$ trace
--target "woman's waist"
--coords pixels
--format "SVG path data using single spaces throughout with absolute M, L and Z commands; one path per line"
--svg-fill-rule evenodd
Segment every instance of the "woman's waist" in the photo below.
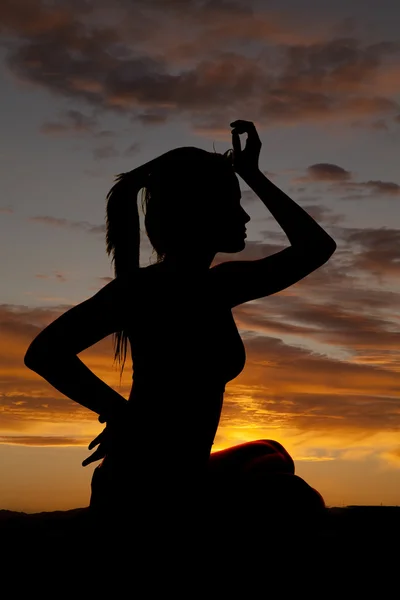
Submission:
M 133 388 L 129 397 L 128 403 L 133 420 L 145 425 L 149 424 L 159 430 L 167 428 L 171 430 L 190 429 L 196 426 L 200 428 L 207 428 L 212 424 L 217 426 L 222 409 L 224 396 L 223 391 L 197 390 L 180 393 L 165 390 L 152 392 L 150 390 L 142 391 Z
M 193 397 L 181 402 L 176 400 L 172 401 L 133 396 L 127 401 L 130 415 L 128 428 L 132 431 L 133 436 L 135 432 L 143 439 L 156 435 L 161 437 L 190 435 L 196 437 L 206 432 L 211 432 L 214 436 L 218 426 L 223 404 L 223 397 L 221 394 L 205 401 L 199 400 Z
M 138 378 L 133 380 L 129 400 L 148 400 L 162 402 L 166 399 L 177 402 L 180 401 L 186 402 L 192 398 L 210 402 L 215 401 L 219 401 L 225 391 L 225 382 L 210 380 L 199 382 L 193 382 L 193 378 L 189 383 L 182 380 L 177 384 L 164 381 L 151 381 Z
M 140 428 L 137 434 L 132 429 L 132 435 L 123 439 L 114 440 L 107 450 L 102 466 L 117 469 L 132 468 L 137 472 L 143 470 L 169 470 L 173 468 L 177 469 L 198 466 L 208 462 L 211 452 L 214 438 L 213 431 L 174 431 L 167 427 L 163 429 L 151 426 L 145 436 L 144 428 Z

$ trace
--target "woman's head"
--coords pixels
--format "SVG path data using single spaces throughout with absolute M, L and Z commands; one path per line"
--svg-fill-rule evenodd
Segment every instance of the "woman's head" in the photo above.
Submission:
M 183 147 L 172 151 L 162 156 L 152 169 L 145 184 L 142 204 L 145 215 L 145 226 L 147 234 L 160 262 L 171 253 L 175 254 L 180 251 L 188 255 L 215 252 L 237 252 L 244 247 L 238 248 L 238 235 L 243 241 L 244 223 L 250 219 L 240 206 L 240 185 L 233 168 L 229 151 L 223 155 L 191 147 Z
M 157 262 L 162 262 L 170 255 L 181 253 L 200 256 L 204 254 L 213 256 L 218 252 L 238 252 L 244 249 L 245 224 L 251 219 L 240 205 L 241 192 L 239 182 L 233 168 L 231 149 L 224 153 L 209 152 L 195 147 L 180 147 L 166 153 L 132 171 L 119 175 L 115 184 L 107 196 L 106 231 L 107 253 L 113 257 L 115 276 L 127 276 L 139 267 L 140 230 L 137 200 L 138 192 L 142 189 L 141 201 L 146 232 L 157 256 Z M 121 337 L 118 333 L 116 357 L 120 354 Z

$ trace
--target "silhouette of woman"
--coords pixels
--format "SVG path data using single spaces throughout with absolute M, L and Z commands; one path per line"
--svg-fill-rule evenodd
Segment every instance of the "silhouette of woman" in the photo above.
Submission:
M 324 508 L 322 496 L 294 473 L 294 462 L 283 446 L 274 440 L 256 440 L 217 452 L 210 453 L 220 417 L 226 383 L 238 376 L 245 366 L 245 351 L 231 312 L 234 306 L 281 291 L 323 265 L 337 248 L 334 240 L 300 207 L 266 178 L 257 165 L 262 144 L 253 122 L 239 120 L 232 123 L 232 149 L 221 155 L 189 146 L 174 149 L 132 171 L 120 175 L 107 196 L 106 245 L 114 263 L 115 278 L 92 297 L 61 315 L 35 338 L 25 354 L 25 364 L 74 401 L 97 413 L 106 427 L 88 447 L 96 451 L 83 462 L 84 466 L 103 458 L 93 472 L 90 508 L 98 515 L 132 512 L 133 506 L 154 511 L 154 503 L 164 519 L 174 506 L 175 515 L 197 515 L 208 507 L 218 521 L 221 509 L 215 509 L 215 498 L 229 499 L 229 506 L 243 507 L 246 499 L 260 510 L 314 512 Z M 251 219 L 240 204 L 241 194 L 237 174 L 250 186 L 284 230 L 291 244 L 282 251 L 258 260 L 225 262 L 209 268 L 217 252 L 235 253 L 245 249 L 245 224 Z M 114 334 L 114 360 L 119 362 L 122 376 L 129 340 L 134 370 L 132 387 L 128 402 L 93 374 L 76 355 L 110 334 Z M 157 256 L 157 263 L 139 269 L 140 234 L 137 195 L 141 188 L 146 232 Z M 239 134 L 248 133 L 244 150 L 241 146 Z

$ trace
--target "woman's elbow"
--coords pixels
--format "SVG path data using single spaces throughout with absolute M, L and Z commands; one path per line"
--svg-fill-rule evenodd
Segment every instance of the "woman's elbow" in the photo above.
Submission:
M 334 240 L 329 236 L 309 244 L 305 248 L 303 245 L 303 250 L 305 253 L 305 259 L 308 264 L 312 264 L 316 268 L 320 267 L 328 261 L 334 253 L 336 249 L 336 244 Z
M 319 253 L 323 261 L 323 263 L 327 262 L 329 260 L 336 250 L 337 246 L 336 242 L 329 235 L 325 241 L 319 246 Z
M 31 345 L 26 352 L 24 358 L 24 365 L 31 370 L 35 371 L 35 366 L 33 365 L 36 365 L 38 361 L 38 357 L 37 352 L 33 351 L 31 347 Z
M 24 359 L 24 363 L 27 368 L 36 372 L 38 367 L 46 358 L 46 353 L 42 343 L 38 343 L 36 337 L 31 343 L 28 348 L 25 354 Z
M 333 238 L 330 238 L 328 242 L 327 247 L 328 258 L 329 258 L 333 255 L 337 248 L 337 245 Z

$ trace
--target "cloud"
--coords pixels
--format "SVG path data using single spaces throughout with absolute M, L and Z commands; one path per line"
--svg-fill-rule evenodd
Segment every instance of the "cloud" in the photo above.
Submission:
M 265 113 L 269 112 L 280 120 L 298 121 L 301 116 L 315 120 L 333 120 L 348 119 L 362 114 L 370 116 L 396 112 L 398 105 L 396 99 L 384 96 L 386 90 L 384 86 L 374 86 L 374 82 L 381 77 L 380 73 L 386 69 L 386 58 L 390 56 L 397 57 L 399 52 L 399 45 L 391 42 L 364 46 L 355 38 L 340 38 L 304 46 L 293 46 L 287 49 L 283 69 L 276 77 L 274 87 L 270 85 L 265 104 Z M 382 95 L 379 96 L 370 91 L 378 89 Z M 386 91 L 392 94 L 392 87 Z
M 1 25 L 0 32 L 4 34 L 16 33 L 22 36 L 31 36 L 44 35 L 51 32 L 54 29 L 59 29 L 71 23 L 73 18 L 71 7 L 50 7 L 40 0 L 23 0 L 17 4 L 12 0 L 3 0 L 1 7 Z
M 93 155 L 96 160 L 99 160 L 111 158 L 118 156 L 119 156 L 119 152 L 115 147 L 113 144 L 105 144 L 107 145 L 100 146 L 94 149 L 93 151 Z
M 139 121 L 144 125 L 161 125 L 167 122 L 167 115 L 163 114 L 147 113 L 141 113 L 136 116 L 135 119 Z
M 74 221 L 69 219 L 63 218 L 59 218 L 48 216 L 35 216 L 27 218 L 30 221 L 40 223 L 51 226 L 58 227 L 62 227 L 81 230 L 90 233 L 97 234 L 101 234 L 105 233 L 105 225 L 93 225 L 86 221 Z
M 395 182 L 376 180 L 371 180 L 364 182 L 348 182 L 342 185 L 342 190 L 351 193 L 338 198 L 344 200 L 356 200 L 374 197 L 380 197 L 383 195 L 389 197 L 395 197 L 400 195 L 400 185 Z
M 200 12 L 180 3 L 152 3 L 151 7 L 137 2 L 134 10 L 129 2 L 120 2 L 117 6 L 106 0 L 99 10 L 93 2 L 78 4 L 67 2 L 59 9 L 36 0 L 24 1 L 25 11 L 8 0 L 0 8 L 4 33 L 14 41 L 8 44 L 7 65 L 18 78 L 31 82 L 67 99 L 80 100 L 92 107 L 126 114 L 147 124 L 164 122 L 178 114 L 191 120 L 193 127 L 206 131 L 222 129 L 229 117 L 236 118 L 236 108 L 227 111 L 233 100 L 243 107 L 252 98 L 251 111 L 256 121 L 263 125 L 329 121 L 352 121 L 361 114 L 374 121 L 399 114 L 398 94 L 400 87 L 398 74 L 399 44 L 390 40 L 367 45 L 352 37 L 326 38 L 326 30 L 302 31 L 294 20 L 261 8 L 240 3 L 207 3 Z M 63 123 L 48 124 L 49 130 L 65 131 Z M 244 51 L 250 44 L 255 49 L 251 56 Z M 177 26 L 182 35 L 176 37 Z
M 94 135 L 98 138 L 106 138 L 115 137 L 116 133 L 114 131 L 108 130 L 102 130 L 100 131 L 99 131 Z
M 386 131 L 389 129 L 388 126 L 387 122 L 383 119 L 379 119 L 377 120 L 372 122 L 371 125 L 372 128 L 378 130 L 382 130 Z
M 350 361 L 336 360 L 309 350 L 287 345 L 277 337 L 256 335 L 246 337 L 247 366 L 236 386 L 229 387 L 228 399 L 230 406 L 224 416 L 225 426 L 229 421 L 247 423 L 249 427 L 273 426 L 290 427 L 305 431 L 357 431 L 361 432 L 400 431 L 400 421 L 398 410 L 398 378 L 396 372 L 374 366 L 354 364 Z
M 41 126 L 40 131 L 45 134 L 54 134 L 77 133 L 94 133 L 97 124 L 96 119 L 88 116 L 77 110 L 69 110 L 62 113 L 60 121 L 46 122 Z
M 383 286 L 379 289 L 374 289 L 370 280 L 367 286 L 365 275 L 371 278 L 377 272 L 381 277 L 387 272 L 390 276 L 398 266 L 394 259 L 398 254 L 398 230 L 361 230 L 337 227 L 338 250 L 328 263 L 285 290 L 262 300 L 237 307 L 234 313 L 238 323 L 244 331 L 254 331 L 267 335 L 279 336 L 290 341 L 311 348 L 316 344 L 322 351 L 337 356 L 341 356 L 358 364 L 385 365 L 390 369 L 398 369 L 399 361 L 397 350 L 398 322 L 396 316 L 400 302 L 400 294 Z M 259 258 L 273 253 L 270 245 L 259 244 L 249 252 Z
M 48 274 L 43 274 L 39 273 L 35 275 L 36 278 L 45 279 L 55 279 L 59 282 L 63 283 L 67 281 L 67 277 L 62 273 L 54 270 L 54 273 L 50 275 Z
M 397 447 L 394 451 L 393 449 L 392 455 L 398 460 L 400 460 L 400 447 Z
M 82 439 L 78 438 L 70 438 L 63 436 L 55 437 L 57 436 L 22 436 L 14 435 L 12 436 L 0 436 L 0 444 L 29 446 L 36 447 L 46 447 L 50 446 L 54 447 L 75 446 L 86 446 L 92 440 L 89 438 Z
M 386 182 L 379 180 L 371 181 L 358 184 L 359 185 L 371 190 L 371 193 L 376 193 L 388 195 L 400 195 L 400 185 L 396 183 L 392 182 Z
M 101 178 L 105 176 L 105 173 L 103 168 L 99 166 L 100 167 L 84 169 L 82 172 L 91 177 L 97 178 Z M 108 175 L 107 178 L 108 180 Z
M 304 88 L 313 93 L 345 93 L 348 104 L 357 103 L 364 98 L 368 101 L 381 102 L 381 97 L 374 94 L 360 95 L 360 92 L 365 92 L 371 80 L 383 77 L 382 73 L 395 73 L 392 61 L 385 65 L 385 58 L 390 57 L 397 58 L 400 48 L 399 43 L 390 41 L 367 45 L 363 45 L 356 37 L 341 37 L 304 45 L 293 45 L 288 50 L 283 76 L 287 83 L 286 89 L 293 91 L 300 91 Z
M 379 313 L 376 298 L 357 307 L 357 294 L 349 295 L 348 306 L 346 304 L 346 294 L 341 299 L 341 305 L 334 301 L 341 296 L 340 292 L 333 292 L 333 299 L 329 301 L 329 287 L 325 290 L 324 303 L 318 297 L 313 300 L 311 284 L 302 292 L 300 282 L 296 284 L 297 294 L 291 287 L 287 295 L 281 294 L 270 297 L 249 308 L 245 306 L 238 308 L 235 313 L 241 328 L 247 331 L 255 331 L 265 335 L 276 335 L 289 336 L 292 341 L 296 338 L 298 344 L 314 341 L 332 352 L 334 348 L 345 351 L 348 360 L 357 362 L 369 353 L 371 366 L 375 356 L 377 365 L 385 363 L 385 355 L 391 368 L 391 356 L 396 357 L 397 344 L 396 340 L 397 334 L 395 321 Z M 359 299 L 367 297 L 368 293 L 361 289 L 358 294 Z M 375 307 L 375 314 L 370 315 L 368 311 Z M 381 294 L 381 301 L 384 305 L 385 294 Z M 392 298 L 398 301 L 400 296 L 395 294 Z
M 124 155 L 130 157 L 130 156 L 134 156 L 139 152 L 140 148 L 140 144 L 136 143 L 133 143 L 124 151 Z
M 371 274 L 378 277 L 387 276 L 400 276 L 400 230 L 384 227 L 379 229 L 369 228 L 362 229 L 352 228 L 343 229 L 342 235 L 349 244 L 357 244 L 362 250 L 354 255 L 353 267 L 366 270 Z
M 90 434 L 97 417 L 85 408 L 72 401 L 59 392 L 46 381 L 24 365 L 24 357 L 29 345 L 41 330 L 73 306 L 64 304 L 47 308 L 34 308 L 2 304 L 0 308 L 0 409 L 1 415 L 0 436 L 16 435 L 29 436 L 38 434 L 38 430 L 44 430 L 46 436 L 57 436 L 61 426 L 66 439 L 77 437 L 70 433 L 78 428 L 83 429 L 85 438 Z M 80 358 L 102 379 L 121 394 L 128 394 L 131 375 L 128 368 L 123 375 L 121 389 L 119 385 L 119 373 L 113 364 L 113 351 L 111 335 L 94 346 L 80 354 Z
M 371 278 L 371 289 L 362 293 L 364 303 L 368 301 L 368 293 L 373 299 L 377 297 L 376 292 L 373 288 L 373 279 L 377 278 L 381 284 L 385 278 L 399 277 L 400 271 L 400 230 L 385 227 L 381 228 L 365 228 L 361 229 L 345 227 L 340 224 L 345 220 L 342 216 L 331 212 L 328 208 L 317 205 L 304 207 L 308 213 L 326 228 L 339 245 L 334 255 L 327 264 L 318 269 L 296 284 L 296 290 L 316 288 L 313 292 L 318 294 L 318 287 L 327 287 L 337 286 L 341 294 L 346 295 L 350 293 L 349 289 L 360 284 L 362 277 L 366 275 Z M 260 232 L 267 241 L 263 242 L 249 240 L 244 251 L 240 254 L 240 260 L 256 260 L 278 252 L 289 245 L 285 233 L 280 231 L 261 230 Z M 219 253 L 212 265 L 222 262 L 238 260 L 238 255 Z M 281 292 L 281 294 L 292 293 L 290 290 Z M 400 305 L 400 298 L 393 296 Z M 384 296 L 386 301 L 389 296 Z
M 344 200 L 358 200 L 382 195 L 395 197 L 400 195 L 400 185 L 395 182 L 378 180 L 360 181 L 354 181 L 352 172 L 338 165 L 330 163 L 318 163 L 308 166 L 305 175 L 297 176 L 292 179 L 292 183 L 329 183 L 328 191 L 339 192 L 346 193 L 338 199 Z M 303 191 L 301 187 L 299 191 Z
M 10 207 L 0 207 L 0 213 L 7 214 L 12 214 L 14 213 L 14 209 Z
M 338 214 L 333 211 L 328 207 L 321 205 L 315 204 L 309 205 L 303 204 L 303 207 L 306 212 L 320 224 L 324 224 L 332 226 L 340 223 L 344 221 L 345 219 L 344 215 Z
M 346 181 L 352 178 L 352 173 L 337 165 L 329 163 L 318 163 L 312 165 L 307 168 L 307 176 L 302 178 L 297 179 L 297 181 Z

